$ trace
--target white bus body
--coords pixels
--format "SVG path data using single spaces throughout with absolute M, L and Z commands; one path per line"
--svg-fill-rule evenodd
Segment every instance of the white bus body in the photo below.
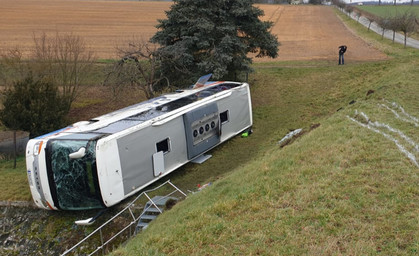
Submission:
M 27 171 L 30 188 L 35 204 L 41 208 L 55 210 L 82 210 L 109 207 L 132 195 L 138 191 L 232 137 L 252 127 L 252 110 L 249 85 L 245 83 L 229 82 L 207 82 L 204 87 L 186 90 L 162 96 L 86 121 L 80 122 L 68 127 L 30 140 L 27 145 L 26 154 Z

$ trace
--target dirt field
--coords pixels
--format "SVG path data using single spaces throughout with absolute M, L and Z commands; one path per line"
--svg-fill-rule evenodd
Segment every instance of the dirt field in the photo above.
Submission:
M 44 32 L 54 34 L 59 31 L 81 36 L 92 49 L 98 58 L 114 58 L 116 53 L 115 48 L 133 37 L 148 39 L 157 31 L 155 27 L 157 20 L 166 17 L 164 11 L 170 8 L 170 2 L 150 2 L 116 1 L 64 0 L 0 0 L 0 50 L 5 48 L 19 46 L 26 51 L 33 43 L 33 34 L 39 35 Z
M 265 19 L 269 19 L 275 23 L 271 33 L 278 35 L 278 41 L 281 43 L 278 60 L 338 60 L 338 46 L 345 44 L 349 47 L 344 57 L 346 62 L 355 61 L 364 61 L 386 59 L 385 55 L 369 45 L 360 38 L 351 33 L 334 13 L 333 7 L 321 6 L 297 6 L 293 5 L 285 6 L 274 6 L 264 5 L 262 7 L 265 12 Z
M 165 11 L 170 8 L 171 2 L 154 2 L 69 0 L 0 0 L 0 50 L 8 49 L 18 46 L 22 49 L 28 50 L 33 42 L 32 38 L 34 34 L 62 32 L 69 32 L 83 37 L 88 45 L 93 49 L 98 58 L 112 58 L 116 56 L 115 47 L 121 45 L 132 37 L 148 39 L 156 32 L 157 19 L 165 18 Z M 265 12 L 264 20 L 271 20 L 276 24 L 271 31 L 277 35 L 281 44 L 277 60 L 332 60 L 337 59 L 338 45 L 345 44 L 349 47 L 345 57 L 347 62 L 353 61 L 363 61 L 384 59 L 385 55 L 379 52 L 351 33 L 336 16 L 331 7 L 319 6 L 259 5 Z M 255 59 L 255 61 L 272 61 L 268 59 Z

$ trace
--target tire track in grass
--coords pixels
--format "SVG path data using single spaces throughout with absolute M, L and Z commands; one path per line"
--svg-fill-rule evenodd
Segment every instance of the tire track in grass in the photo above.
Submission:
M 354 117 L 347 116 L 347 118 L 361 126 L 370 130 L 374 132 L 383 135 L 387 139 L 395 143 L 399 150 L 408 158 L 409 158 L 414 165 L 419 168 L 418 158 L 419 148 L 419 144 L 412 139 L 399 129 L 393 127 L 388 124 L 383 123 L 378 121 L 373 121 L 363 112 L 358 112 L 356 109 Z M 379 104 L 379 107 L 383 107 L 387 109 L 393 113 L 396 117 L 398 119 L 404 122 L 418 126 L 417 118 L 411 115 L 404 110 L 401 106 L 394 102 L 390 106 L 383 104 Z
M 410 123 L 415 125 L 415 127 L 419 127 L 419 119 L 409 114 L 405 111 L 403 107 L 394 102 L 390 103 L 389 101 L 386 101 L 390 106 L 384 104 L 380 104 L 378 105 L 384 108 L 385 108 L 393 113 L 396 117 L 398 119 L 402 121 Z M 397 110 L 401 111 L 401 113 L 398 113 Z

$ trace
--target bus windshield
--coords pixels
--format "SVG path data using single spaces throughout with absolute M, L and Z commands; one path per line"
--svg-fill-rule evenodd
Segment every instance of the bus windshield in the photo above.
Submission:
M 96 155 L 95 153 L 96 141 L 92 140 L 63 140 L 57 139 L 48 142 L 47 161 L 48 165 L 47 167 L 52 196 L 59 209 L 66 210 L 85 210 L 99 208 L 104 208 L 98 182 L 96 163 Z M 79 151 L 79 155 L 74 153 Z

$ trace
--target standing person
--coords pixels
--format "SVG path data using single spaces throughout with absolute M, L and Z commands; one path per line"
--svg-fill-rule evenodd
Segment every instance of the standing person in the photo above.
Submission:
M 344 53 L 346 52 L 347 48 L 347 46 L 346 45 L 343 45 L 338 47 L 339 49 L 339 65 L 344 65 Z

